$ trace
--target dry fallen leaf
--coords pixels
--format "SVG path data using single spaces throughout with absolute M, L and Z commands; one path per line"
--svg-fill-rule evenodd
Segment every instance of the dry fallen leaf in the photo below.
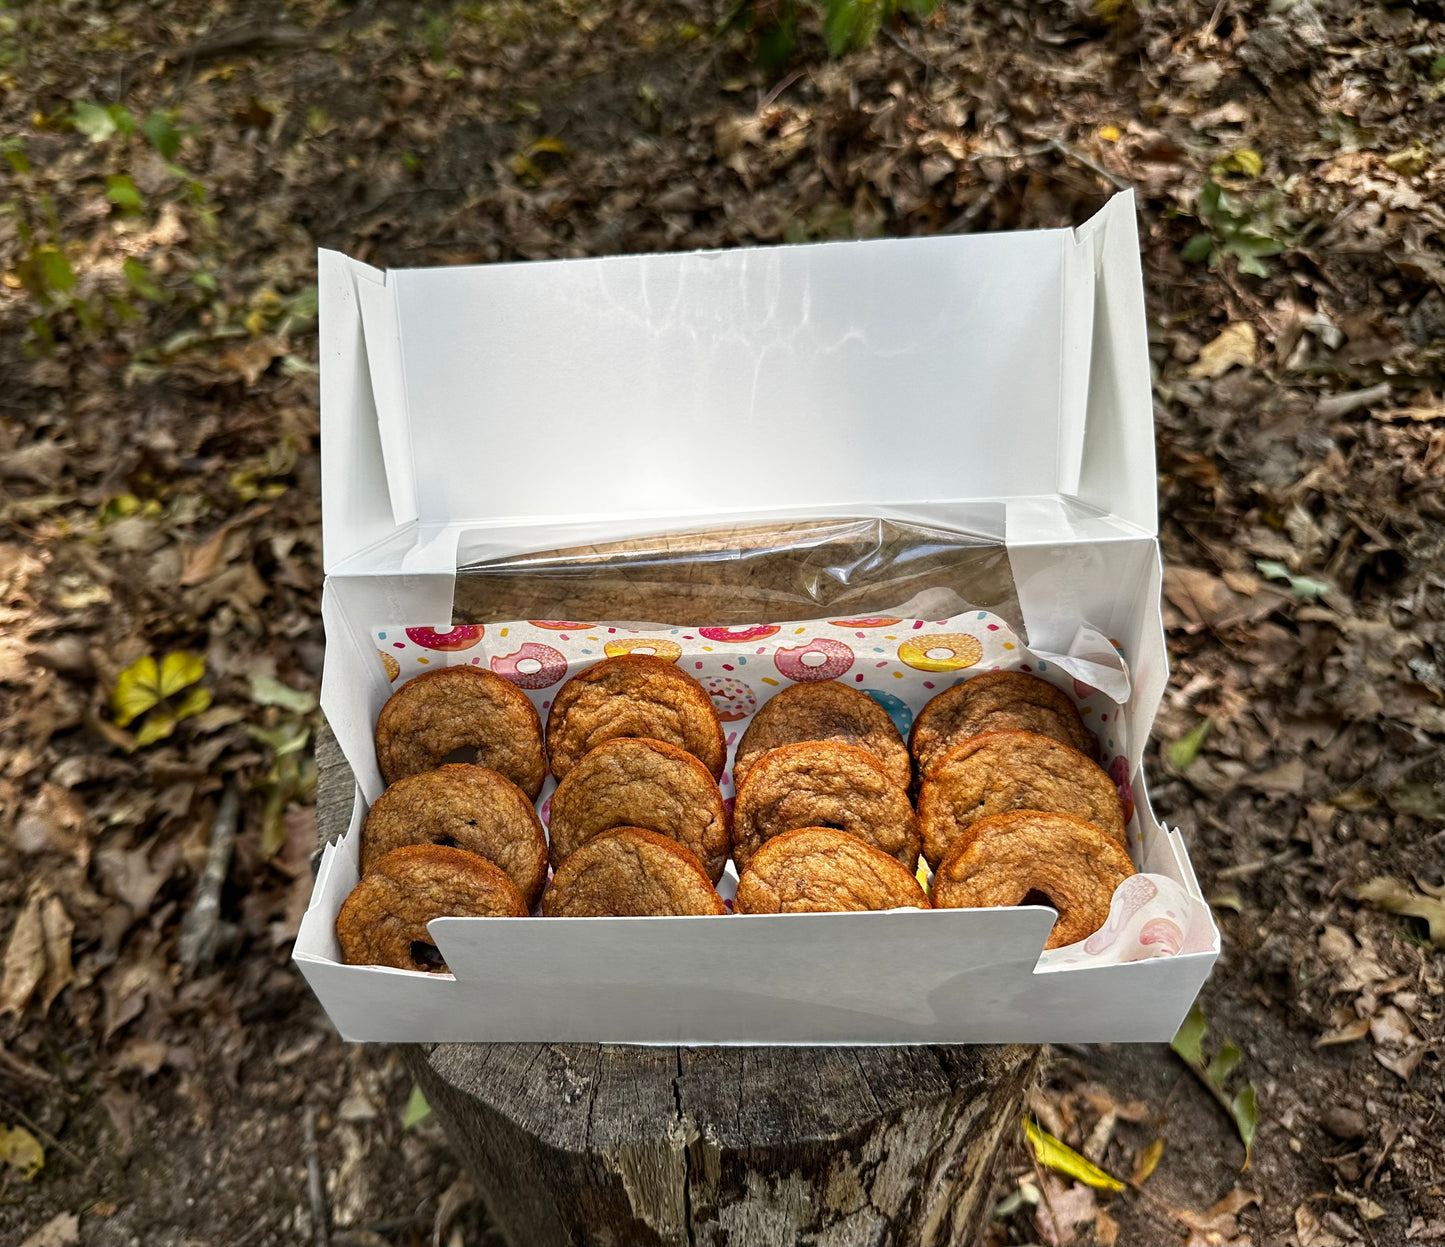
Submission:
M 22 1242 L 21 1247 L 76 1247 L 80 1240 L 78 1216 L 71 1213 L 60 1213 L 53 1217 Z
M 42 910 L 44 897 L 48 890 L 41 884 L 32 885 L 29 897 L 11 931 L 3 962 L 3 974 L 0 978 L 0 1016 L 9 1013 L 21 1015 L 46 973 L 46 960 Z
M 1193 379 L 1217 379 L 1236 366 L 1250 367 L 1255 362 L 1257 347 L 1257 332 L 1250 322 L 1235 322 L 1230 324 L 1215 338 L 1200 349 L 1198 359 L 1188 368 L 1187 375 Z

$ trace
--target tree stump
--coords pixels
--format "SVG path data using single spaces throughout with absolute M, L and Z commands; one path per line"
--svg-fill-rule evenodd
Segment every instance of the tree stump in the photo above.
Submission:
M 1041 1049 L 1030 1046 L 684 1048 L 529 1044 L 425 1044 L 403 1046 L 404 1060 L 474 1177 L 493 1220 L 514 1244 L 679 1244 L 687 1247 L 780 1244 L 962 1244 L 982 1241 L 994 1164 L 1005 1141 L 1016 1132 Z M 351 815 L 351 774 L 328 729 L 318 737 L 318 813 L 323 843 L 344 833 Z

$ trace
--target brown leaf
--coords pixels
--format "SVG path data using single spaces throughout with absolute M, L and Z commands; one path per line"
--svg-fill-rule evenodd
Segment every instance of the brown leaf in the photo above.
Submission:
M 116 1059 L 116 1064 L 119 1069 L 135 1069 L 148 1078 L 154 1076 L 164 1065 L 169 1052 L 168 1045 L 162 1041 L 153 1039 L 135 1038 L 126 1042 Z
M 1091 1188 L 1081 1183 L 1065 1186 L 1046 1173 L 1044 1195 L 1035 1211 L 1035 1225 L 1043 1242 L 1051 1247 L 1066 1247 L 1077 1240 L 1078 1227 L 1092 1225 L 1097 1213 L 1095 1194 Z
M 1363 1038 L 1370 1030 L 1370 1019 L 1358 1019 L 1352 1022 L 1325 1032 L 1315 1040 L 1315 1047 L 1333 1046 L 1357 1041 Z
M 1404 1081 L 1409 1082 L 1422 1060 L 1426 1050 L 1427 1044 L 1418 1044 L 1401 1052 L 1386 1051 L 1376 1048 L 1373 1053 L 1378 1063 Z
M 60 897 L 51 895 L 42 902 L 41 921 L 46 964 L 46 970 L 41 995 L 42 1013 L 47 1013 L 55 999 L 75 978 L 71 957 L 71 941 L 74 931 L 74 925 L 65 910 Z
M 108 893 L 126 904 L 138 917 L 147 914 L 157 893 L 169 877 L 169 870 L 151 871 L 145 850 L 108 847 L 96 853 L 96 863 Z
M 42 913 L 43 903 L 49 890 L 37 882 L 31 889 L 28 898 L 11 931 L 3 962 L 3 975 L 0 979 L 0 1017 L 9 1012 L 20 1016 L 47 971 Z
M 55 852 L 73 856 L 84 866 L 89 860 L 90 843 L 87 831 L 88 815 L 83 805 L 71 794 L 55 784 L 47 782 L 41 785 L 39 792 L 27 803 L 16 822 L 15 841 L 22 853 Z
M 182 587 L 191 587 L 202 583 L 215 573 L 222 563 L 223 555 L 234 558 L 240 550 L 226 551 L 227 540 L 235 530 L 270 511 L 270 506 L 263 505 L 250 508 L 239 516 L 225 522 L 205 542 L 187 549 L 183 568 L 179 582 Z
M 1389 1005 L 1377 1013 L 1368 1023 L 1372 1039 L 1376 1044 L 1391 1045 L 1402 1045 L 1413 1041 L 1416 1036 L 1408 1018 L 1402 1010 L 1393 1005 Z

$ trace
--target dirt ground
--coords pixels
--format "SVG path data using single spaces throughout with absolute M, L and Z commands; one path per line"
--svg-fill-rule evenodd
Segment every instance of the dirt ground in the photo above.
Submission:
M 1225 947 L 1203 997 L 1208 1057 L 1228 1038 L 1239 1054 L 1221 1096 L 1164 1046 L 1058 1047 L 1033 1107 L 1041 1125 L 1132 1184 L 1113 1195 L 1034 1168 L 1021 1145 L 999 1180 L 996 1243 L 1445 1243 L 1441 1005 L 1445 1003 L 1445 603 L 1445 7 L 1329 0 L 1091 0 L 944 6 L 835 61 L 808 19 L 792 62 L 765 73 L 746 29 L 714 35 L 723 3 L 170 3 L 65 1 L 0 9 L 0 872 L 0 1241 L 38 1244 L 316 1243 L 322 1215 L 334 1244 L 489 1242 L 486 1215 L 433 1121 L 407 1119 L 411 1088 L 395 1053 L 340 1044 L 287 959 L 307 893 L 315 822 L 308 752 L 321 660 L 314 249 L 334 246 L 380 266 L 441 264 L 1077 224 L 1122 186 L 1138 193 L 1153 358 L 1172 679 L 1149 758 L 1156 810 L 1186 829 Z M 214 922 L 196 916 L 214 825 L 228 789 L 242 804 Z M 1249 1085 L 1259 1105 L 1250 1163 L 1226 1105 Z

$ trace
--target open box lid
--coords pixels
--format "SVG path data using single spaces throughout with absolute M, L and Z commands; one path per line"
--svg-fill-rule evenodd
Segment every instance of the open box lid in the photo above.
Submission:
M 765 514 L 869 515 L 888 507 L 921 510 L 992 500 L 1029 516 L 1035 540 L 1068 539 L 1068 520 L 1050 532 L 1048 516 L 1091 516 L 1122 536 L 1153 536 L 1157 527 L 1152 411 L 1139 250 L 1132 193 L 1123 193 L 1078 228 L 562 261 L 380 271 L 331 251 L 320 252 L 324 541 L 327 573 L 453 570 L 458 533 L 513 530 L 518 549 L 542 548 L 524 534 L 571 524 L 697 521 Z

